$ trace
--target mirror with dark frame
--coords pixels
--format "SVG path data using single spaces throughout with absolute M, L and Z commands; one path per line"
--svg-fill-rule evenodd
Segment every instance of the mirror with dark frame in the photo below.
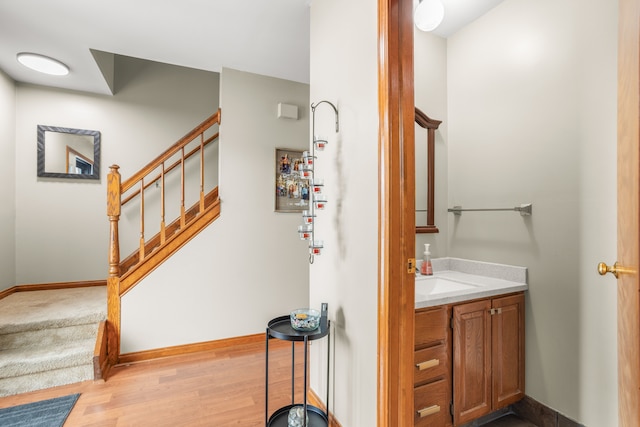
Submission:
M 92 130 L 76 129 L 41 125 L 37 125 L 37 177 L 80 179 L 100 179 L 100 132 Z
M 427 130 L 427 141 L 425 145 L 419 142 L 425 133 L 416 131 L 415 135 L 416 159 L 416 210 L 415 215 L 416 229 L 416 233 L 438 233 L 439 231 L 435 224 L 434 213 L 435 171 L 435 133 L 442 121 L 432 119 L 415 106 L 415 123 L 422 128 Z

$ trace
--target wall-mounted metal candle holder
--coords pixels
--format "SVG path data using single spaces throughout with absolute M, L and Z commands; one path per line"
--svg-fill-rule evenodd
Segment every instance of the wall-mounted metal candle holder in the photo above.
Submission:
M 313 223 L 316 216 L 312 209 L 310 210 L 305 210 L 302 212 L 303 222 L 308 225 Z
M 313 240 L 309 247 L 310 247 L 310 256 L 319 255 L 320 255 L 324 246 L 323 245 L 323 241 L 319 240 Z
M 312 236 L 313 226 L 312 224 L 305 224 L 307 225 L 302 225 L 298 226 L 298 230 L 299 236 L 301 240 L 311 240 Z
M 314 139 L 314 148 L 319 151 L 324 151 L 325 148 L 328 143 L 328 141 L 324 138 L 319 136 L 315 136 Z
M 314 178 L 312 182 L 312 189 L 313 193 L 321 193 L 324 187 L 324 180 L 322 179 Z
M 302 178 L 311 180 L 311 186 L 312 190 L 309 196 L 311 201 L 309 210 L 303 211 L 303 225 L 298 227 L 298 232 L 301 239 L 310 241 L 309 246 L 309 263 L 313 264 L 315 255 L 320 255 L 324 247 L 323 240 L 315 240 L 315 222 L 316 218 L 315 209 L 324 210 L 327 203 L 327 197 L 323 194 L 324 180 L 316 177 L 314 171 L 315 162 L 317 158 L 316 151 L 323 151 L 328 143 L 327 138 L 323 137 L 317 136 L 315 132 L 315 112 L 318 106 L 324 103 L 328 104 L 333 108 L 335 115 L 335 132 L 339 132 L 339 117 L 337 108 L 330 102 L 325 100 L 311 105 L 312 115 L 312 133 L 311 150 L 303 152 L 300 174 Z
M 312 168 L 315 159 L 316 157 L 311 155 L 308 151 L 304 151 L 302 157 L 303 165 L 306 166 L 311 166 Z
M 314 193 L 313 198 L 313 202 L 316 209 L 323 210 L 325 209 L 327 202 L 327 197 L 324 195 L 320 193 Z

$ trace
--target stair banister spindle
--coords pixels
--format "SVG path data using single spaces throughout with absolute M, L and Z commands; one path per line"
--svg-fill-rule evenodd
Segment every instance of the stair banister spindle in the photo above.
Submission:
M 161 178 L 161 244 L 164 244 L 166 240 L 166 234 L 165 211 L 165 162 L 162 162 Z
M 181 149 L 181 203 L 180 210 L 181 214 L 180 221 L 180 228 L 183 230 L 186 224 L 185 207 L 185 156 L 184 145 Z
M 200 193 L 200 213 L 204 212 L 205 207 L 205 203 L 204 199 L 205 195 L 204 190 L 204 166 L 205 168 L 204 161 L 205 161 L 204 156 L 204 130 L 200 135 Z
M 139 262 L 143 262 L 145 255 L 145 249 L 144 228 L 145 228 L 144 219 L 145 211 L 144 206 L 145 202 L 144 193 L 144 177 L 140 181 L 140 239 L 139 258 Z

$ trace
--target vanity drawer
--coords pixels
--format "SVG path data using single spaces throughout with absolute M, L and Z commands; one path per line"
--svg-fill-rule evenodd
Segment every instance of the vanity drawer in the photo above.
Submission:
M 450 400 L 448 390 L 448 381 L 443 379 L 414 389 L 414 426 L 421 427 L 442 427 L 451 424 L 451 416 L 449 410 Z
M 420 310 L 415 312 L 415 347 L 418 348 L 446 340 L 448 329 L 448 309 L 444 306 Z
M 415 351 L 414 356 L 414 384 L 418 384 L 426 382 L 429 380 L 444 376 L 448 373 L 447 364 L 447 349 L 445 344 L 435 346 Z

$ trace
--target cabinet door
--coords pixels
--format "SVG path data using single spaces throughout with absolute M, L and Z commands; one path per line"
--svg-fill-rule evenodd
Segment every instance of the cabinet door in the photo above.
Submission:
M 525 358 L 524 351 L 525 346 L 524 311 L 524 294 L 519 294 L 492 300 L 495 315 L 492 316 L 492 336 L 493 340 L 492 353 L 493 393 L 492 399 L 494 411 L 517 401 L 524 397 L 525 383 L 524 362 Z
M 453 335 L 453 346 L 454 362 L 453 367 L 454 425 L 458 425 L 472 420 L 491 412 L 491 318 L 490 314 L 491 306 L 491 300 L 481 300 L 481 301 L 460 305 L 453 307 L 454 330 Z

